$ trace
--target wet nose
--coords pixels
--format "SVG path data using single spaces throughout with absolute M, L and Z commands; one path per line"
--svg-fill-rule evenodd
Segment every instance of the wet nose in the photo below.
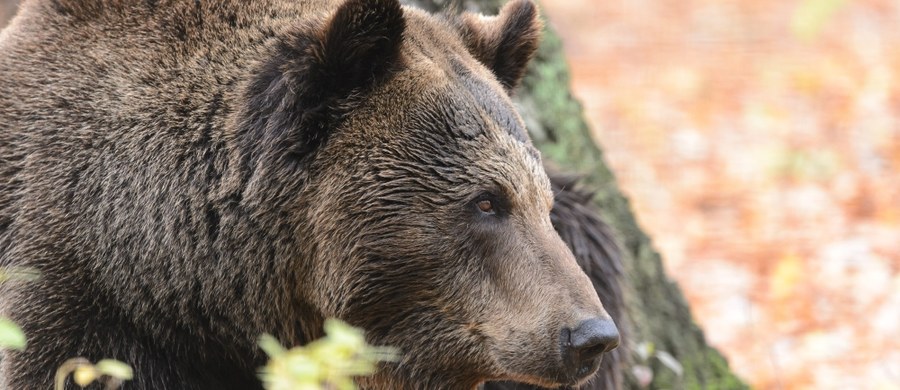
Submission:
M 613 321 L 606 319 L 595 318 L 584 321 L 575 329 L 571 332 L 571 344 L 580 361 L 590 360 L 617 347 L 619 343 L 619 333 Z
M 594 318 L 583 321 L 575 329 L 562 329 L 562 352 L 574 375 L 579 377 L 589 373 L 599 364 L 600 355 L 617 347 L 620 339 L 619 333 L 612 320 L 604 318 Z

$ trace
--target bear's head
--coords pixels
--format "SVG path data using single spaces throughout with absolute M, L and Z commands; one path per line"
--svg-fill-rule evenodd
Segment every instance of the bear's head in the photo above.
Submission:
M 292 189 L 277 195 L 294 203 L 283 211 L 296 221 L 296 237 L 303 249 L 297 256 L 297 300 L 312 314 L 303 319 L 304 339 L 314 338 L 323 318 L 337 317 L 364 329 L 371 344 L 397 346 L 402 352 L 401 361 L 383 365 L 375 376 L 361 381 L 364 388 L 471 388 L 486 380 L 512 380 L 544 386 L 576 385 L 596 371 L 602 353 L 618 345 L 618 334 L 590 282 L 552 226 L 549 216 L 554 197 L 538 151 L 531 143 L 509 96 L 525 73 L 526 66 L 536 49 L 541 28 L 535 5 L 526 0 L 508 3 L 497 16 L 436 16 L 400 5 L 397 0 L 346 0 L 335 12 L 295 28 L 275 45 L 273 57 L 263 61 L 252 83 L 248 84 L 242 125 L 252 143 L 251 163 L 285 182 L 279 187 Z

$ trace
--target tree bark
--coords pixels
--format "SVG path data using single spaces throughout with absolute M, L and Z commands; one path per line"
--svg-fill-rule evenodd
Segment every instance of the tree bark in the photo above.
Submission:
M 571 94 L 569 69 L 565 60 L 560 39 L 548 24 L 538 53 L 515 99 L 533 140 L 546 159 L 568 172 L 573 172 L 583 176 L 582 184 L 595 193 L 593 202 L 606 222 L 611 226 L 621 248 L 625 276 L 622 282 L 626 319 L 629 336 L 623 346 L 629 358 L 624 362 L 625 380 L 624 388 L 677 389 L 743 389 L 748 387 L 730 370 L 724 356 L 707 344 L 703 332 L 693 319 L 690 308 L 677 284 L 666 275 L 659 253 L 654 249 L 652 241 L 637 223 L 629 202 L 619 189 L 614 175 L 604 161 L 603 153 L 592 138 L 580 104 Z M 465 10 L 477 10 L 489 15 L 495 14 L 505 0 L 407 0 L 406 2 L 434 11 L 441 10 L 451 3 Z M 680 374 L 653 355 L 644 361 L 635 351 L 638 345 L 653 345 L 655 351 L 664 351 L 674 357 L 683 369 Z M 640 387 L 632 373 L 634 366 L 647 366 L 653 374 L 652 382 L 646 387 Z
M 689 306 L 677 284 L 668 277 L 650 238 L 638 225 L 628 200 L 619 189 L 614 175 L 605 163 L 602 152 L 592 138 L 580 105 L 571 94 L 569 72 L 558 36 L 548 28 L 543 43 L 517 98 L 528 125 L 533 140 L 546 157 L 564 169 L 584 175 L 584 183 L 595 192 L 595 204 L 606 222 L 610 224 L 620 241 L 625 269 L 625 305 L 632 338 L 626 346 L 634 347 L 641 343 L 652 343 L 657 351 L 665 351 L 672 355 L 684 368 L 681 376 L 657 359 L 650 359 L 649 364 L 654 376 L 650 388 L 695 388 L 726 389 L 747 387 L 731 371 L 722 355 L 707 344 L 702 331 L 694 321 Z M 636 358 L 630 364 L 643 363 Z M 629 387 L 636 387 L 634 381 L 629 381 Z

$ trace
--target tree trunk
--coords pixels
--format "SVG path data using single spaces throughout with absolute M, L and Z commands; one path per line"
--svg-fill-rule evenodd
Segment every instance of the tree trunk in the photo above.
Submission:
M 702 331 L 693 320 L 690 309 L 679 288 L 666 274 L 659 255 L 654 248 L 651 240 L 638 225 L 628 201 L 619 189 L 615 177 L 604 161 L 603 154 L 592 138 L 580 105 L 571 94 L 569 72 L 560 40 L 548 24 L 537 56 L 515 99 L 530 131 L 532 139 L 546 159 L 566 171 L 583 175 L 583 185 L 595 193 L 594 202 L 603 218 L 611 227 L 620 244 L 625 274 L 623 284 L 627 327 L 630 333 L 623 348 L 630 349 L 624 366 L 626 381 L 624 388 L 641 388 L 631 370 L 636 366 L 647 366 L 653 375 L 652 382 L 645 388 L 658 389 L 742 389 L 747 387 L 729 368 L 723 356 L 707 344 Z M 463 0 L 462 9 L 480 10 L 489 15 L 495 14 L 505 0 Z M 433 11 L 445 8 L 451 0 L 409 0 L 405 1 Z M 660 354 L 643 359 L 637 352 L 638 346 L 650 346 Z M 674 357 L 678 364 L 665 364 L 665 352 Z M 675 371 L 680 364 L 682 370 L 680 374 Z
M 547 158 L 566 170 L 583 174 L 585 184 L 596 192 L 595 203 L 606 222 L 610 224 L 620 240 L 625 268 L 625 305 L 632 335 L 629 346 L 634 347 L 641 343 L 652 343 L 656 351 L 664 351 L 672 355 L 684 369 L 681 376 L 657 359 L 650 359 L 650 366 L 654 375 L 650 388 L 697 388 L 726 389 L 747 387 L 730 370 L 724 358 L 719 352 L 707 345 L 702 331 L 693 320 L 690 309 L 679 288 L 666 274 L 659 255 L 654 248 L 651 240 L 638 225 L 629 203 L 619 189 L 614 176 L 604 161 L 602 152 L 592 139 L 580 105 L 571 94 L 569 73 L 558 36 L 548 29 L 536 60 L 533 64 L 517 99 L 527 120 L 533 140 Z

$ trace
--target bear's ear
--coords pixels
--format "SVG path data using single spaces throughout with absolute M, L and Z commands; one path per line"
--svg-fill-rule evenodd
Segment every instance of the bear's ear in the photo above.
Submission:
M 400 49 L 405 28 L 403 13 L 399 0 L 346 0 L 324 25 L 299 27 L 281 40 L 271 58 L 264 62 L 247 89 L 247 102 L 244 109 L 243 122 L 248 132 L 270 152 L 272 148 L 285 149 L 288 155 L 299 158 L 309 155 L 326 141 L 333 126 L 363 92 L 391 75 L 400 64 Z
M 513 0 L 505 5 L 497 16 L 489 17 L 466 12 L 461 16 L 460 31 L 464 42 L 475 57 L 492 71 L 507 91 L 513 90 L 519 83 L 524 75 L 528 64 L 538 47 L 542 25 L 535 4 L 530 0 Z
M 362 87 L 366 87 L 387 74 L 398 58 L 400 46 L 405 27 L 402 10 L 398 0 L 347 0 L 338 9 L 321 35 L 321 40 L 312 49 L 313 69 L 327 90 L 321 92 L 341 95 Z

